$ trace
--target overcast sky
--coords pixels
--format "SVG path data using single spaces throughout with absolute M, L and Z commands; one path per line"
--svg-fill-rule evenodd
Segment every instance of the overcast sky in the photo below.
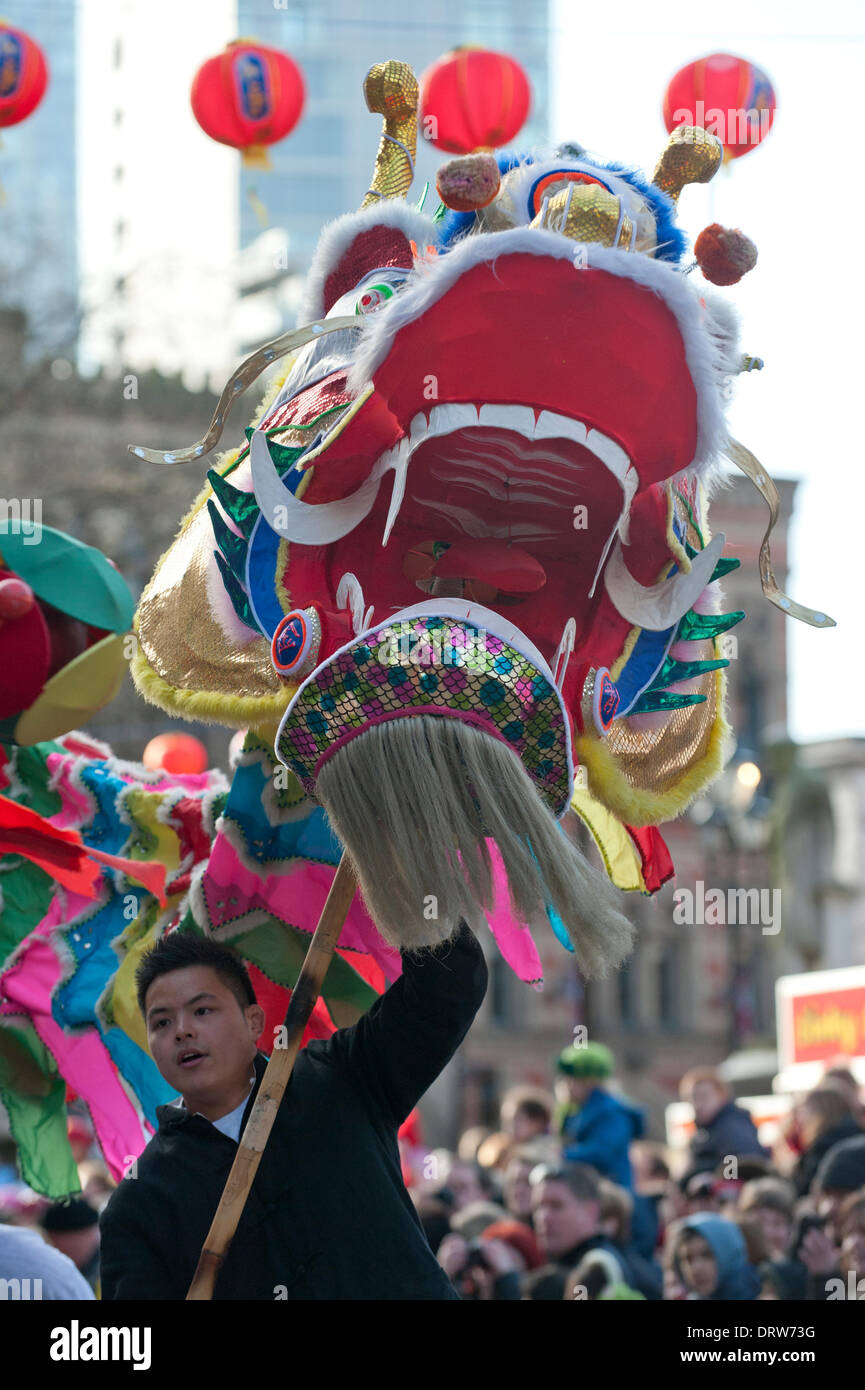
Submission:
M 860 241 L 864 215 L 861 102 L 865 70 L 865 4 L 860 0 L 829 0 L 819 5 L 798 0 L 762 0 L 758 7 L 675 7 L 654 18 L 645 3 L 623 0 L 603 10 L 566 0 L 552 0 L 554 79 L 551 131 L 554 139 L 574 138 L 599 156 L 635 161 L 650 173 L 667 137 L 660 114 L 663 93 L 671 74 L 688 62 L 718 50 L 748 57 L 770 74 L 779 100 L 775 123 L 764 144 L 729 165 L 708 188 L 687 188 L 680 197 L 680 218 L 691 239 L 712 219 L 748 232 L 759 248 L 759 265 L 739 285 L 727 291 L 744 317 L 743 348 L 765 360 L 765 370 L 740 378 L 730 417 L 732 433 L 752 450 L 773 476 L 801 479 L 791 540 L 790 596 L 837 619 L 837 629 L 822 632 L 782 617 L 790 626 L 790 725 L 798 741 L 852 734 L 865 737 L 865 494 L 863 303 Z M 765 508 L 755 491 L 755 507 Z

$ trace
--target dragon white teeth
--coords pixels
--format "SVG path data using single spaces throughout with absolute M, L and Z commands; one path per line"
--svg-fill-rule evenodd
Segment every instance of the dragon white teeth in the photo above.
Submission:
M 534 411 L 531 407 L 483 404 L 479 410 L 477 423 L 481 426 L 501 428 L 517 432 L 530 440 L 534 435 Z
M 465 428 L 476 427 L 478 423 L 478 409 L 472 404 L 445 404 L 434 406 L 430 414 L 429 425 L 429 436 L 433 437 L 449 434 Z
M 587 448 L 607 466 L 621 481 L 624 477 L 631 465 L 631 461 L 623 449 L 611 439 L 597 430 L 593 429 L 588 432 L 585 442 Z
M 405 490 L 410 450 L 409 442 L 403 438 L 395 454 L 395 461 L 393 466 L 394 476 L 389 508 L 382 539 L 381 546 L 386 548 L 391 531 L 399 513 Z
M 420 412 L 412 419 L 409 430 L 409 435 L 412 445 L 416 445 L 427 436 L 428 430 L 428 422 L 426 414 Z
M 585 445 L 587 437 L 587 427 L 582 422 L 570 419 L 555 412 L 545 411 L 540 412 L 531 437 L 535 439 L 554 438 L 566 438 Z
M 369 477 L 353 494 L 329 503 L 306 504 L 291 491 L 277 473 L 263 432 L 255 431 L 251 445 L 251 472 L 255 494 L 265 520 L 279 535 L 303 545 L 328 544 L 352 531 L 372 511 L 381 477 L 391 469 L 394 473 L 391 496 L 382 536 L 381 546 L 386 548 L 404 500 L 409 464 L 414 451 L 429 439 L 457 435 L 462 431 L 478 428 L 507 431 L 528 441 L 569 440 L 585 446 L 616 478 L 623 490 L 623 507 L 616 526 L 605 547 L 590 593 L 594 593 L 596 583 L 616 534 L 627 545 L 629 511 L 639 478 L 624 450 L 615 441 L 582 422 L 552 411 L 541 411 L 536 420 L 533 407 L 485 403 L 447 403 L 416 413 L 400 443 L 379 458 Z M 515 463 L 511 500 L 516 504 L 524 502 L 571 510 L 567 477 L 544 475 L 544 459 L 525 451 Z M 494 436 L 488 444 L 471 437 L 455 442 L 457 451 L 451 462 L 457 477 L 463 458 L 482 471 L 486 459 L 493 483 L 499 476 L 500 463 Z M 546 537 L 547 529 L 525 525 L 526 539 L 537 530 L 537 543 Z M 466 534 L 487 534 L 480 523 L 466 524 Z M 448 515 L 448 508 L 430 500 L 428 505 L 441 515 Z M 362 611 L 355 620 L 362 623 Z
M 630 507 L 638 485 L 638 475 L 632 464 L 625 475 L 623 482 L 624 504 L 622 513 L 617 524 L 619 537 L 623 545 L 629 544 L 630 538 L 629 533 Z
M 593 597 L 595 592 L 600 574 L 614 540 L 618 534 L 621 545 L 629 544 L 629 530 L 630 508 L 638 483 L 637 471 L 630 464 L 624 477 L 620 479 L 624 496 L 622 510 L 614 528 L 608 538 L 598 563 L 588 597 Z
M 341 609 L 346 607 L 350 609 L 355 636 L 358 636 L 367 629 L 373 608 L 366 609 L 362 587 L 356 576 L 351 572 L 345 572 L 340 580 L 337 588 L 336 597 L 337 606 Z
M 570 659 L 572 653 L 574 649 L 577 629 L 575 619 L 571 616 L 565 625 L 552 665 L 556 686 L 561 689 Z

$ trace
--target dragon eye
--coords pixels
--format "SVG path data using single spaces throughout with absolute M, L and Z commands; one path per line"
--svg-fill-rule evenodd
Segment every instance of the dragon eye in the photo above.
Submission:
M 365 315 L 376 311 L 388 300 L 394 296 L 394 287 L 384 283 L 367 286 L 363 291 L 356 302 L 355 313 L 359 315 Z

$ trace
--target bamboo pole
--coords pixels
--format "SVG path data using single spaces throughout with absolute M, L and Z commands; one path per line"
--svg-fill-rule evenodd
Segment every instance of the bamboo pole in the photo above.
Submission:
M 194 1277 L 187 1294 L 187 1301 L 205 1301 L 212 1298 L 216 1281 L 235 1233 L 296 1059 L 304 1030 L 314 1008 L 355 891 L 355 876 L 347 855 L 344 851 L 290 1000 L 285 1021 L 286 1047 L 274 1047 L 200 1256 Z

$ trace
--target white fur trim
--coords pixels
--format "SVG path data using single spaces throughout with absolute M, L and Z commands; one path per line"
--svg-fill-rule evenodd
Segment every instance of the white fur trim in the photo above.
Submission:
M 705 295 L 706 311 L 700 304 L 700 295 L 681 273 L 667 263 L 642 255 L 589 243 L 586 248 L 588 266 L 632 280 L 658 294 L 676 318 L 684 343 L 686 361 L 697 392 L 697 446 L 688 468 L 702 472 L 708 469 L 727 443 L 727 432 L 723 414 L 724 387 L 738 348 L 735 318 L 724 301 L 722 309 L 714 296 Z M 418 319 L 466 273 L 482 262 L 494 262 L 499 256 L 520 253 L 573 261 L 575 242 L 543 229 L 521 228 L 503 232 L 471 235 L 425 267 L 398 296 L 365 323 L 348 383 L 349 390 L 358 392 L 371 378 L 387 356 L 399 329 Z
M 377 225 L 393 226 L 403 232 L 407 240 L 415 240 L 419 247 L 436 241 L 435 224 L 429 216 L 423 214 L 403 200 L 383 200 L 360 211 L 345 214 L 325 226 L 318 241 L 306 282 L 298 320 L 299 326 L 309 323 L 325 315 L 324 288 L 327 279 L 357 236 Z

